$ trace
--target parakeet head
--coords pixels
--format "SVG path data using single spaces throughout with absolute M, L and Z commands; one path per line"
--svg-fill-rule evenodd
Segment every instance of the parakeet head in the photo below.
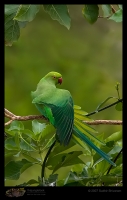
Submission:
M 62 82 L 62 75 L 60 73 L 56 72 L 49 72 L 44 78 L 47 80 L 52 82 L 56 84 L 55 85 L 63 83 Z

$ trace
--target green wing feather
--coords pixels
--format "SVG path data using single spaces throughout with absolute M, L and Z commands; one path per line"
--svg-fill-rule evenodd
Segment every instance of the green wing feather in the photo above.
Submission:
M 60 107 L 52 105 L 47 105 L 51 108 L 53 115 L 53 116 L 55 120 L 55 127 L 57 127 L 56 133 L 58 136 L 60 143 L 66 145 L 64 146 L 68 145 L 68 144 L 70 140 L 72 135 L 73 125 L 74 117 L 74 113 L 73 109 L 72 104 L 73 103 L 71 97 L 66 104 L 64 106 Z
M 56 89 L 55 91 L 53 92 L 52 97 L 48 98 L 43 95 L 40 95 L 34 98 L 32 102 L 33 104 L 34 102 L 37 108 L 40 112 L 43 115 L 54 125 L 56 129 L 56 133 L 58 137 L 60 144 L 67 146 L 71 138 L 73 129 L 74 120 L 74 116 L 73 101 L 69 91 L 65 90 Z M 54 95 L 54 92 L 55 92 L 56 94 Z M 53 97 L 57 96 L 56 97 L 56 98 Z

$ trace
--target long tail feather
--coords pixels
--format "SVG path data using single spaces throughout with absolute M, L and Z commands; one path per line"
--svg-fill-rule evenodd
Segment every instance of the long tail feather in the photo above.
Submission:
M 92 127 L 85 123 L 84 121 L 88 120 L 89 121 L 93 120 L 91 119 L 86 116 L 87 112 L 86 112 L 81 109 L 82 108 L 76 105 L 74 105 L 74 124 L 76 128 L 91 139 L 93 139 L 103 145 L 107 145 L 105 143 L 100 140 L 93 134 L 91 133 L 97 133 L 97 131 Z
M 74 135 L 75 135 L 85 142 L 86 143 L 92 148 L 102 157 L 108 162 L 112 165 L 115 166 L 116 166 L 116 164 L 110 160 L 110 156 L 108 155 L 96 146 L 89 140 L 87 136 L 86 136 L 81 132 L 74 126 L 73 130 L 74 132 L 73 131 Z
M 82 134 L 86 135 L 84 134 L 89 135 L 87 136 L 95 140 L 101 144 L 103 145 L 107 145 L 106 144 L 93 135 L 87 128 L 87 125 L 85 123 L 81 122 L 77 119 L 74 120 L 75 127 L 77 127 L 79 131 L 79 129 L 80 129 L 82 133 Z

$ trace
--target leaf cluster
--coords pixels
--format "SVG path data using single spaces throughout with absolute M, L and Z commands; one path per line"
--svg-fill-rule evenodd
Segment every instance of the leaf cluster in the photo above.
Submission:
M 20 36 L 20 29 L 23 28 L 36 17 L 36 15 L 39 11 L 40 10 L 40 6 L 43 6 L 44 11 L 50 15 L 50 16 L 53 20 L 57 20 L 60 24 L 64 26 L 68 29 L 70 29 L 71 23 L 71 18 L 69 14 L 69 10 L 67 6 L 68 5 L 61 5 L 56 4 L 50 5 L 51 4 L 45 5 L 37 5 L 27 4 L 29 5 L 23 4 L 13 4 L 11 5 L 5 5 L 5 11 L 4 9 L 5 19 L 5 45 L 7 46 L 11 46 L 14 41 L 17 41 Z M 87 21 L 91 24 L 95 23 L 100 17 L 100 13 L 102 10 L 102 18 L 106 18 L 110 20 L 112 20 L 116 22 L 122 22 L 122 5 L 117 5 L 117 9 L 113 9 L 115 8 L 113 6 L 109 4 L 105 5 L 96 5 L 98 4 L 91 5 L 85 4 L 84 6 L 83 4 L 82 14 Z
M 50 154 L 46 163 L 46 171 L 50 171 L 45 181 L 45 185 L 51 186 L 55 185 L 56 186 L 101 186 L 102 184 L 109 185 L 114 185 L 122 180 L 122 153 L 119 157 L 116 162 L 117 166 L 112 168 L 108 174 L 107 173 L 110 166 L 106 161 L 99 157 L 99 156 L 96 152 L 86 145 L 86 148 L 81 146 L 77 143 L 77 144 L 72 140 L 67 147 L 61 146 L 57 141 L 53 150 Z M 48 124 L 38 122 L 37 120 L 32 120 L 32 130 L 25 129 L 23 123 L 18 121 L 13 121 L 10 126 L 10 128 L 5 130 L 7 137 L 5 140 L 5 158 L 6 162 L 5 167 L 5 186 L 6 184 L 6 180 L 19 180 L 23 172 L 31 167 L 34 169 L 36 164 L 42 166 L 45 154 L 47 150 L 53 143 L 55 139 L 55 130 L 53 126 Z M 122 148 L 122 135 L 121 130 L 117 132 L 112 134 L 108 137 L 104 139 L 104 134 L 98 134 L 97 138 L 104 141 L 106 145 L 104 146 L 97 142 L 95 143 L 98 147 L 111 156 L 113 160 Z M 44 183 L 41 178 L 41 172 L 38 172 L 38 177 L 35 181 L 33 178 L 28 181 L 26 177 L 26 182 L 19 184 L 23 186 L 35 185 L 33 186 L 43 185 L 44 187 Z M 61 179 L 60 175 L 60 170 L 66 169 L 67 168 L 69 169 Z

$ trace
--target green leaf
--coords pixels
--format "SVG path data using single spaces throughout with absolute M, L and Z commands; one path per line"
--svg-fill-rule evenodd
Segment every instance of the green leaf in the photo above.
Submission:
M 53 173 L 59 169 L 59 168 L 68 166 L 81 163 L 82 164 L 84 164 L 82 160 L 79 158 L 77 157 L 82 154 L 82 151 L 74 151 L 72 152 L 71 152 L 67 154 L 65 153 L 54 156 L 49 158 L 46 164 L 46 166 L 51 166 L 48 168 L 53 169 L 53 172 L 51 173 Z
M 102 158 L 98 159 L 95 163 L 94 161 L 93 169 L 94 169 L 92 173 L 95 175 L 98 174 L 102 174 L 106 172 L 104 171 L 107 171 L 110 165 L 108 162 L 101 157 Z
M 15 150 L 19 151 L 20 150 L 19 147 L 15 146 L 13 146 L 10 144 L 6 144 L 5 147 L 6 149 L 11 150 Z
M 91 5 L 85 4 L 85 5 L 82 11 L 83 16 L 85 17 L 88 22 L 92 24 L 96 22 L 98 18 L 99 13 L 99 9 L 98 5 L 94 4 L 96 5 Z
M 12 4 L 8 5 L 10 4 L 5 4 L 5 9 L 4 10 L 5 14 L 11 14 L 15 15 L 16 12 L 19 6 L 18 4 L 16 5 L 17 4 Z
M 84 172 L 80 174 L 78 174 L 75 172 L 70 171 L 69 175 L 68 176 L 65 180 L 64 182 L 64 186 L 86 186 L 87 182 L 91 181 L 93 178 L 92 177 L 88 177 L 88 173 L 87 175 L 85 171 L 86 176 L 84 176 Z
M 11 138 L 7 138 L 5 142 L 5 148 L 9 150 L 15 150 L 19 151 L 20 149 L 19 143 L 18 146 L 15 142 L 15 137 L 9 137 Z
M 55 134 L 49 139 L 47 139 L 49 140 L 43 143 L 43 147 L 41 149 L 41 153 L 45 151 L 45 150 L 51 146 L 56 139 Z M 45 145 L 45 143 L 46 143 L 46 144 Z
M 33 20 L 38 12 L 40 8 L 40 5 L 34 5 L 28 4 L 30 5 L 20 5 L 14 18 L 14 20 L 23 21 L 29 21 L 29 22 Z
M 123 162 L 122 159 L 119 159 L 119 162 L 117 159 L 116 163 L 117 161 L 117 167 L 115 168 L 110 170 L 110 174 L 113 175 L 118 176 L 122 176 L 123 172 L 123 165 L 121 163 Z
M 32 179 L 30 180 L 25 184 L 27 185 L 31 185 L 39 182 L 33 179 Z
M 80 174 L 80 176 L 85 177 L 83 178 L 89 177 L 88 171 L 84 168 L 83 169 L 83 170 Z
M 5 158 L 17 155 L 19 153 L 20 153 L 19 149 L 17 150 L 10 150 L 12 151 L 5 149 L 5 153 L 4 154 Z
M 75 182 L 82 180 L 82 178 L 77 176 L 77 173 L 75 172 L 70 171 L 67 177 L 64 182 L 64 185 L 68 184 L 66 183 L 74 182 L 77 181 Z
M 23 172 L 34 164 L 36 163 L 29 162 L 27 163 L 25 163 L 20 170 L 20 174 L 24 173 Z M 27 159 L 22 159 L 25 160 Z
M 47 125 L 46 126 L 40 135 L 39 134 L 38 141 L 44 140 L 45 136 L 46 138 L 47 136 L 52 134 L 53 135 L 56 131 L 54 127 L 52 126 L 54 125 L 49 124 Z M 51 136 L 50 135 L 50 137 L 51 137 Z
M 111 135 L 105 139 L 105 141 L 106 143 L 110 141 L 117 141 L 121 139 L 122 139 L 122 131 L 117 131 L 119 132 L 116 132 Z
M 15 157 L 19 157 L 21 153 L 21 152 L 20 150 L 17 154 L 13 155 Z
M 122 111 L 122 108 L 123 104 L 124 103 L 120 102 L 116 104 L 115 109 L 118 111 Z
M 32 129 L 35 134 L 35 135 L 40 133 L 45 129 L 46 125 L 45 123 L 40 123 L 36 120 L 33 120 L 32 123 Z
M 110 141 L 105 144 L 109 147 L 110 147 L 110 148 L 114 146 L 115 142 L 114 141 Z
M 19 137 L 19 134 L 17 133 L 15 133 L 14 140 L 15 138 L 15 143 L 18 147 L 20 143 Z
M 31 144 L 26 141 L 25 141 L 22 139 L 20 143 L 20 147 L 22 150 L 29 151 L 37 151 Z
M 75 164 L 79 164 L 80 163 L 84 164 L 82 160 L 79 158 L 77 157 L 82 154 L 82 151 L 75 151 L 68 153 L 68 154 L 62 164 L 62 166 L 67 166 Z
M 23 131 L 22 129 L 22 133 L 35 141 L 36 141 L 35 135 L 33 131 L 32 133 L 32 131 L 28 129 L 24 129 Z
M 22 28 L 26 27 L 26 26 L 28 23 L 28 21 L 23 21 L 25 22 L 18 21 L 18 24 L 20 28 Z
M 58 177 L 58 174 L 51 174 L 48 179 L 49 184 L 50 183 L 53 183 L 57 181 Z
M 62 153 L 64 154 L 59 154 L 55 156 L 51 157 L 50 155 L 47 161 L 46 166 L 47 167 L 52 170 L 53 170 L 55 166 L 60 165 L 61 165 L 61 163 L 64 157 L 65 158 L 67 154 L 68 153 Z
M 5 179 L 8 179 L 15 180 L 19 179 L 20 176 L 23 171 L 23 169 L 21 173 L 21 170 L 24 165 L 26 165 L 27 165 L 27 167 L 25 166 L 24 169 L 25 170 L 29 167 L 33 165 L 34 164 L 30 162 L 25 159 L 20 160 L 22 161 L 10 161 L 5 167 Z
M 24 126 L 22 122 L 18 121 L 16 121 L 16 120 L 12 122 L 9 129 L 8 128 L 9 131 L 14 130 L 24 130 Z
M 80 110 L 82 108 L 80 106 L 76 105 L 74 105 L 74 109 Z
M 116 145 L 115 145 L 113 149 L 107 154 L 109 155 L 113 155 L 111 154 L 119 153 L 120 152 L 122 148 L 120 146 Z
M 28 161 L 36 163 L 40 163 L 40 160 L 36 158 L 32 157 L 32 156 L 25 152 L 22 152 L 22 154 Z
M 105 185 L 114 184 L 120 182 L 122 179 L 122 175 L 121 177 L 117 176 L 107 175 L 102 176 L 100 177 L 100 181 L 105 183 Z
M 57 186 L 86 186 L 87 182 L 94 180 L 94 178 L 90 177 L 88 177 L 88 175 L 85 169 L 85 172 L 83 168 L 82 174 L 81 172 L 80 174 L 75 172 L 76 171 L 70 171 L 67 177 L 64 179 L 57 181 Z
M 79 120 L 86 121 L 94 121 L 86 116 L 79 114 L 77 112 L 76 113 L 74 109 L 74 119 L 78 118 Z
M 122 139 L 116 142 L 116 144 L 122 147 L 123 145 L 123 137 Z
M 72 172 L 81 173 L 82 173 L 84 166 L 84 164 L 75 164 L 77 165 L 73 165 L 71 169 Z
M 74 182 L 71 182 L 64 185 L 64 187 L 68 187 L 69 186 L 74 187 L 81 186 L 85 186 L 85 185 L 78 181 Z
M 61 179 L 57 181 L 56 186 L 63 186 L 64 184 L 64 179 Z
M 89 120 L 87 121 L 91 121 L 93 120 L 85 115 L 89 114 L 85 111 L 80 109 L 82 108 L 76 105 L 74 105 L 74 119 L 78 118 L 80 120 L 84 121 Z
M 10 136 L 15 136 L 15 134 L 17 131 L 18 130 L 13 130 L 15 131 L 11 130 L 5 128 L 5 134 L 6 132 L 9 136 L 12 135 Z
M 103 12 L 103 16 L 105 17 L 109 17 L 111 15 L 112 11 L 110 4 L 106 4 L 108 5 L 101 5 Z
M 122 22 L 122 9 L 120 9 L 116 11 L 109 19 L 110 20 L 112 20 L 116 22 Z
M 70 142 L 68 146 L 59 145 L 61 144 L 59 143 L 57 141 L 53 150 L 50 154 L 49 157 L 53 158 L 51 157 L 55 156 L 59 154 L 66 153 L 70 152 L 70 148 L 73 147 L 74 147 L 75 144 L 71 141 Z
M 70 29 L 70 24 L 71 20 L 69 15 L 67 6 L 65 5 L 59 5 L 53 4 L 55 5 L 43 5 L 45 12 L 46 12 L 50 15 L 53 20 L 57 20 L 60 24 L 64 25 L 67 29 Z
M 14 18 L 14 17 L 16 13 L 19 6 L 20 5 L 5 5 L 5 42 L 6 46 L 11 46 L 14 41 L 17 41 L 20 35 L 20 29 L 17 21 L 12 19 Z
M 74 113 L 80 114 L 83 115 L 87 115 L 89 113 L 85 112 L 87 111 L 81 110 L 81 107 L 74 105 Z
M 21 187 L 32 185 L 37 183 L 39 182 L 33 179 L 32 179 L 27 182 L 21 183 L 23 184 L 16 185 L 16 186 L 20 187 L 23 186 Z
M 120 4 L 118 5 L 120 9 L 123 9 L 123 5 Z

